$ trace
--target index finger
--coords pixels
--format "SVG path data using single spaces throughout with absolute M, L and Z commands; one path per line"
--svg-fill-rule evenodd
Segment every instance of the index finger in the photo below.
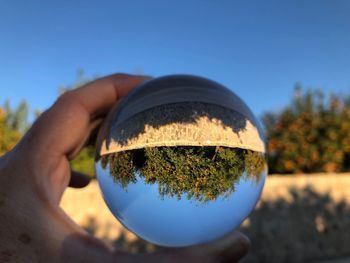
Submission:
M 110 109 L 119 99 L 123 97 L 131 90 L 136 86 L 145 81 L 149 79 L 149 77 L 143 76 L 139 76 L 123 74 L 115 74 L 106 77 L 95 80 L 80 88 L 75 90 L 70 91 L 71 95 L 69 92 L 67 97 L 71 97 L 70 99 L 74 100 L 74 103 L 78 103 L 85 108 L 88 113 L 93 116 L 99 111 L 105 109 Z
M 75 90 L 64 93 L 55 103 L 52 107 L 48 110 L 38 119 L 25 137 L 24 142 L 29 147 L 26 149 L 34 150 L 38 153 L 45 154 L 50 150 L 50 154 L 67 154 L 75 149 L 88 136 L 89 126 L 92 120 L 97 116 L 107 112 L 119 99 L 126 95 L 129 91 L 149 78 L 144 76 L 135 76 L 123 74 L 116 74 L 98 79 Z

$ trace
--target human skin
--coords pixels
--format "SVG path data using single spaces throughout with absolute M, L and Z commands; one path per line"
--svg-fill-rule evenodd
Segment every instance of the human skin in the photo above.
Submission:
M 165 248 L 153 253 L 144 255 L 132 255 L 118 250 L 87 233 L 82 227 L 78 225 L 59 207 L 59 203 L 67 186 L 82 187 L 88 184 L 88 179 L 83 175 L 71 170 L 69 161 L 73 159 L 85 145 L 94 140 L 96 131 L 112 107 L 133 88 L 149 78 L 122 74 L 115 74 L 93 81 L 78 89 L 64 93 L 49 109 L 42 114 L 14 149 L 0 158 L 0 262 L 156 262 L 236 262 L 247 253 L 249 246 L 249 239 L 238 231 L 233 232 L 218 240 L 206 244 L 174 249 Z

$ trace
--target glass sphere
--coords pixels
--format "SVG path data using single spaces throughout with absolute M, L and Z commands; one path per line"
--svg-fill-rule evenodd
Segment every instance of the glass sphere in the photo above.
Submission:
M 113 215 L 128 229 L 143 239 L 158 245 L 170 247 L 180 247 L 203 243 L 219 238 L 238 227 L 254 208 L 260 196 L 267 173 L 264 137 L 258 122 L 244 102 L 230 90 L 215 82 L 204 78 L 187 75 L 173 75 L 150 80 L 136 88 L 125 97 L 108 116 L 99 134 L 95 166 L 96 174 L 104 199 Z

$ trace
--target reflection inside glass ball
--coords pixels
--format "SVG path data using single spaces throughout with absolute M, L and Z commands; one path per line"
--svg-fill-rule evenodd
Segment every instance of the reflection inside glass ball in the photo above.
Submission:
M 217 83 L 203 78 L 184 75 L 177 75 L 154 79 L 145 83 L 128 94 L 109 116 L 100 132 L 96 160 L 96 174 L 104 198 L 113 215 L 127 228 L 143 239 L 158 245 L 172 247 L 180 247 L 203 243 L 217 239 L 238 227 L 254 208 L 260 196 L 267 172 L 264 137 L 257 121 L 250 110 L 239 97 L 229 90 Z
M 239 226 L 255 205 L 261 191 L 266 174 L 266 162 L 264 153 L 236 148 L 220 147 L 200 147 L 179 146 L 175 147 L 157 147 L 138 149 L 103 155 L 97 163 L 97 176 L 109 208 L 126 227 L 144 239 L 156 244 L 166 246 L 185 246 L 205 242 L 219 237 Z

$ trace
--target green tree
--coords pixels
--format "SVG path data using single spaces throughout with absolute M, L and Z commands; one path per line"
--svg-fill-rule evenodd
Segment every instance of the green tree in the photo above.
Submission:
M 19 140 L 23 134 L 27 131 L 30 126 L 28 121 L 29 113 L 29 108 L 28 103 L 24 100 L 21 101 L 17 108 L 13 109 L 10 104 L 10 100 L 6 100 L 4 104 L 3 109 L 0 108 L 0 155 L 2 155 L 11 149 Z M 81 152 L 71 163 L 73 169 L 84 173 L 89 175 L 94 176 L 94 156 L 95 148 L 91 146 L 83 149 Z M 83 85 L 92 80 L 85 75 L 83 70 L 78 70 L 76 81 L 72 85 L 62 86 L 59 89 L 59 93 L 63 93 L 69 90 L 77 88 Z M 36 119 L 40 116 L 41 112 L 37 110 L 33 112 Z
M 12 149 L 19 140 L 21 136 L 20 132 L 14 129 L 10 126 L 8 126 L 7 121 L 7 113 L 4 109 L 0 108 L 0 156 L 4 155 L 4 154 Z
M 7 99 L 4 104 L 4 109 L 6 113 L 5 122 L 7 127 L 18 131 L 23 134 L 26 132 L 29 127 L 28 120 L 29 111 L 29 107 L 26 101 L 22 100 L 16 109 L 14 110 L 11 108 L 9 99 L 8 101 Z
M 95 147 L 91 146 L 90 146 L 83 148 L 83 149 L 71 162 L 71 166 L 73 170 L 81 172 L 91 177 L 95 177 L 94 165 L 94 161 Z
M 318 90 L 308 90 L 303 92 L 300 86 L 296 86 L 295 93 L 292 102 L 279 113 L 268 113 L 262 118 L 265 125 L 268 140 L 269 168 L 271 172 L 284 173 L 292 173 L 331 172 L 345 171 L 349 168 L 350 156 L 350 109 L 349 104 L 341 96 L 331 95 L 326 98 L 322 92 Z
M 102 166 L 106 169 L 108 164 L 111 176 L 113 176 L 115 182 L 125 188 L 131 183 L 135 183 L 137 174 L 144 179 L 145 183 L 150 184 L 157 183 L 160 196 L 177 197 L 179 200 L 184 193 L 188 199 L 194 199 L 200 202 L 205 202 L 216 199 L 220 196 L 227 197 L 233 193 L 239 180 L 253 178 L 257 183 L 266 167 L 266 162 L 264 154 L 236 148 L 216 147 L 194 147 L 178 146 L 176 147 L 155 147 L 115 153 L 107 155 L 101 157 Z

